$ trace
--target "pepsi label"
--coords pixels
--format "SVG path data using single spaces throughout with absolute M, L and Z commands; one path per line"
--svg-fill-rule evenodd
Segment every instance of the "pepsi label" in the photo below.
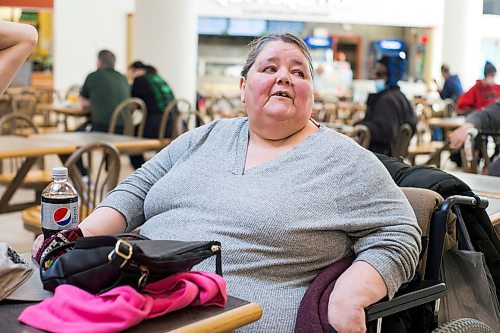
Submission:
M 53 233 L 61 230 L 75 228 L 78 224 L 78 196 L 66 198 L 47 198 L 42 196 L 41 205 L 41 226 L 44 233 Z

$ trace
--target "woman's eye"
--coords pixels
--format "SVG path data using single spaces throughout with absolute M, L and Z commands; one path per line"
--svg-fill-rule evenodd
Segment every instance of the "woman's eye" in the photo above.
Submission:
M 276 72 L 276 67 L 272 66 L 267 66 L 264 70 L 264 72 L 268 73 L 272 73 Z
M 293 72 L 293 74 L 302 78 L 304 78 L 305 77 L 304 72 L 300 70 L 297 70 Z

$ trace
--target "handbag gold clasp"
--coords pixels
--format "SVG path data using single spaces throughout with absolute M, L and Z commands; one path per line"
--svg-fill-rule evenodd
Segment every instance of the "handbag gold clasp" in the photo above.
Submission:
M 119 257 L 123 259 L 123 260 L 119 267 L 122 268 L 132 256 L 133 250 L 133 248 L 131 244 L 127 242 L 122 239 L 119 239 L 116 244 L 114 250 L 109 253 L 108 256 L 108 260 L 113 262 L 113 258 L 114 254 L 118 255 Z M 128 253 L 124 253 L 123 250 L 127 250 Z

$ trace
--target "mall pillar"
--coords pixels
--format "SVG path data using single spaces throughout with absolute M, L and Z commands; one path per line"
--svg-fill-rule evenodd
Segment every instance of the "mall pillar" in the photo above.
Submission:
M 469 89 L 474 83 L 476 79 L 481 79 L 478 75 L 483 66 L 481 58 L 481 35 L 482 1 L 458 0 L 445 0 L 445 13 L 443 29 L 443 35 L 442 62 L 449 65 L 452 74 L 459 74 L 463 85 L 464 90 Z
M 196 0 L 136 0 L 135 4 L 136 8 L 133 19 L 132 60 L 140 60 L 157 68 L 160 74 L 169 84 L 173 90 L 176 98 L 183 98 L 192 102 L 194 107 L 196 99 L 196 74 L 198 41 Z

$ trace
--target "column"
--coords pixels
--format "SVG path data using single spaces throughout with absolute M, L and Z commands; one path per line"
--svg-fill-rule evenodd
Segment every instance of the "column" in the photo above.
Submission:
M 183 98 L 189 100 L 194 107 L 196 99 L 196 79 L 197 51 L 198 45 L 196 0 L 136 0 L 135 14 L 133 20 L 133 60 L 140 60 L 157 68 L 160 74 L 169 84 L 173 90 L 176 98 Z
M 481 59 L 481 36 L 482 1 L 458 0 L 445 0 L 445 16 L 443 30 L 443 35 L 442 62 L 449 65 L 452 74 L 459 74 L 465 91 L 472 86 L 480 73 L 484 65 Z

